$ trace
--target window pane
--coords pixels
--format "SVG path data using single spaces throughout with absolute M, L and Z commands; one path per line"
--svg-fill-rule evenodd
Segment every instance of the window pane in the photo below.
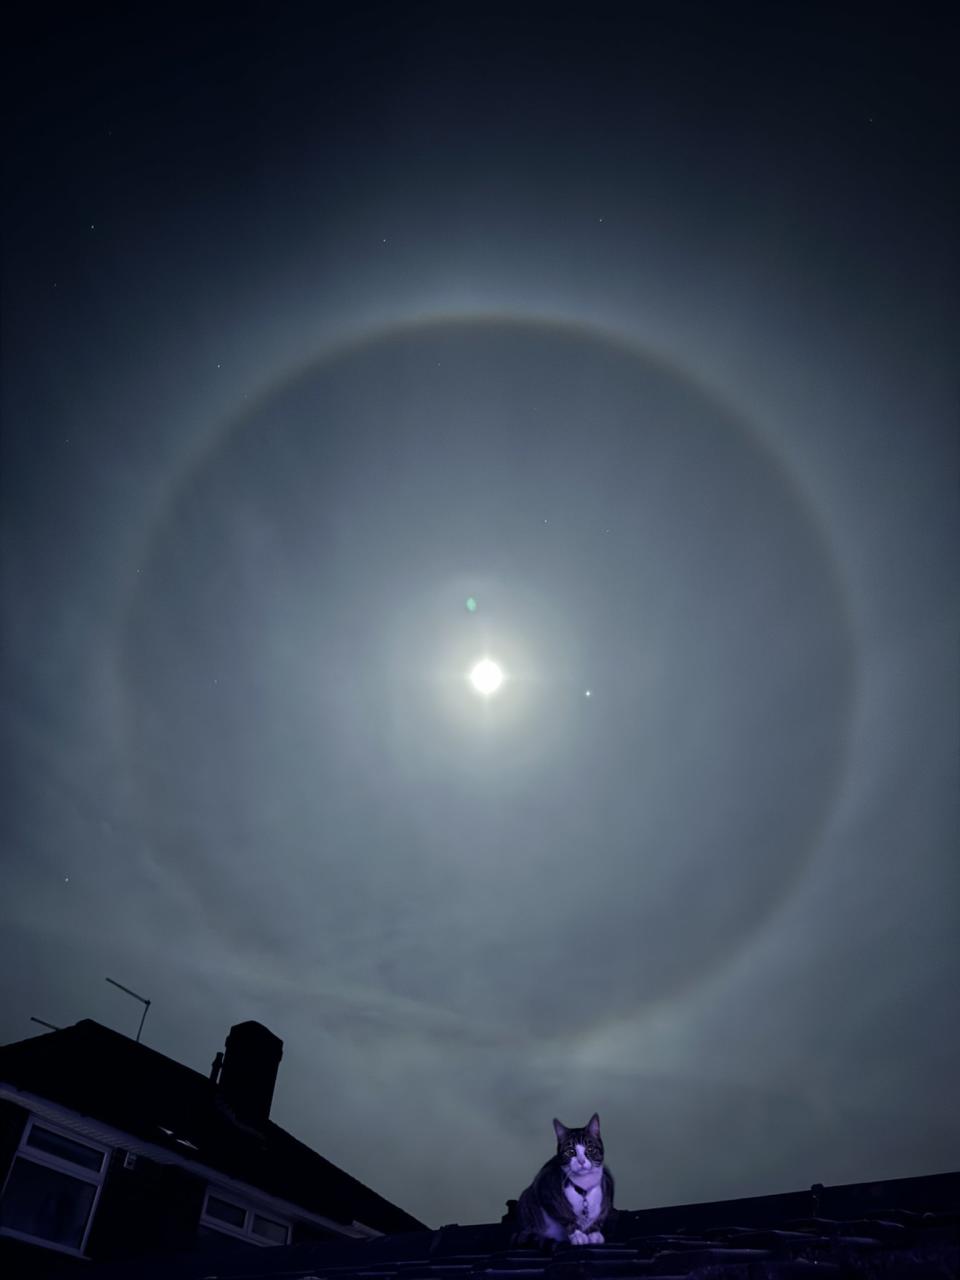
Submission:
M 222 1200 L 217 1197 L 211 1195 L 207 1197 L 206 1214 L 210 1217 L 242 1229 L 245 1221 L 245 1210 L 235 1205 Z
M 33 1162 L 19 1156 L 15 1160 L 0 1206 L 0 1225 L 52 1242 L 79 1249 L 96 1191 L 95 1185 Z
M 278 1244 L 286 1244 L 288 1228 L 285 1224 L 271 1220 L 255 1214 L 254 1217 L 252 1230 L 254 1234 Z
M 27 1145 L 96 1172 L 100 1171 L 103 1161 L 103 1153 L 80 1142 L 34 1124 L 27 1138 Z

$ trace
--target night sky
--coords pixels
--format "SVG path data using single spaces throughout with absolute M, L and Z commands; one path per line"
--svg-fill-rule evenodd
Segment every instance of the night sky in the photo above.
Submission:
M 633 1208 L 944 1171 L 960 1164 L 959 1074 L 958 541 L 955 50 L 929 8 L 697 5 L 312 5 L 233 5 L 181 20 L 166 6 L 128 6 L 121 17 L 40 8 L 10 36 L 3 285 L 2 527 L 3 739 L 0 1039 L 11 1041 L 88 1016 L 135 1035 L 141 1008 L 103 980 L 108 975 L 152 999 L 144 1042 L 206 1073 L 232 1022 L 258 1018 L 286 1042 L 272 1118 L 426 1223 L 494 1221 L 555 1149 L 551 1117 L 579 1126 L 598 1110 L 620 1207 Z M 483 698 L 465 675 L 484 656 L 501 664 L 503 685 Z

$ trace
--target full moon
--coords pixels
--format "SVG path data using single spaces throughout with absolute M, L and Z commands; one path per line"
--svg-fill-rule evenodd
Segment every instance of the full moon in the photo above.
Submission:
M 477 663 L 469 673 L 469 679 L 475 690 L 483 696 L 490 696 L 499 688 L 503 681 L 503 671 L 496 662 L 485 658 Z

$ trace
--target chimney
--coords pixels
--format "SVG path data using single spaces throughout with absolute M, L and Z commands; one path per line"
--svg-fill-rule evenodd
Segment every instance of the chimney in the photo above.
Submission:
M 233 1026 L 228 1034 L 219 1079 L 220 1094 L 240 1122 L 258 1128 L 264 1127 L 268 1119 L 284 1043 L 259 1022 L 248 1021 Z

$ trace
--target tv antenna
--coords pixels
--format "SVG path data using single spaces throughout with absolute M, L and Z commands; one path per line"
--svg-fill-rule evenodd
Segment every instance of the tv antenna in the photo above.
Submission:
M 122 991 L 143 1003 L 144 1008 L 136 1038 L 139 1043 L 146 1015 L 152 1001 L 141 996 L 135 992 L 107 976 L 105 980 L 118 988 Z
M 52 1030 L 61 1030 L 62 1028 L 37 1017 L 30 1015 L 29 1020 L 40 1025 L 48 1028 Z

